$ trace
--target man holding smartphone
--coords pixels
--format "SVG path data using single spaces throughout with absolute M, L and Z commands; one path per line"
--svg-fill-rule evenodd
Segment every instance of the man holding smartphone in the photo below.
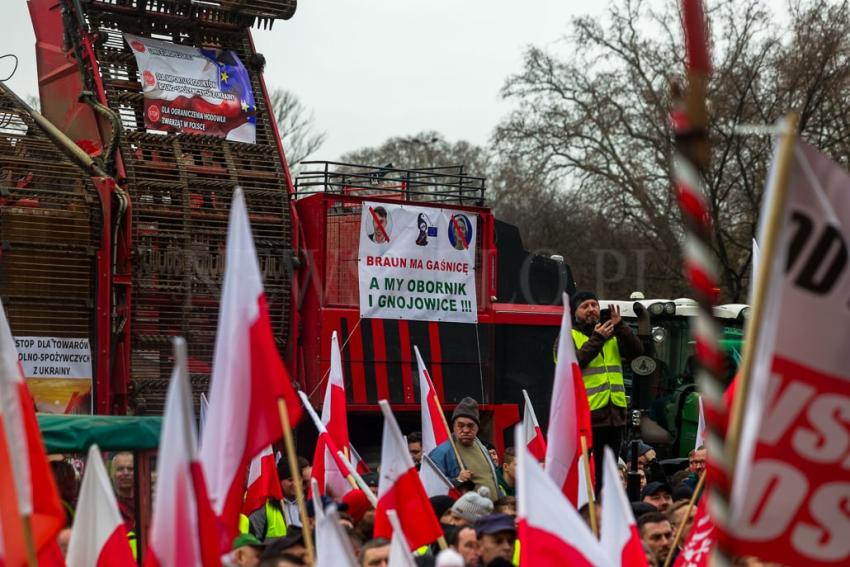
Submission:
M 570 303 L 573 320 L 572 336 L 576 347 L 578 363 L 581 369 L 590 409 L 593 429 L 593 454 L 597 473 L 596 477 L 597 491 L 601 485 L 604 445 L 610 446 L 616 455 L 620 455 L 627 419 L 627 407 L 624 383 L 622 358 L 632 359 L 644 353 L 642 344 L 621 317 L 618 306 L 612 306 L 610 314 L 604 317 L 595 294 L 588 291 L 579 291 L 572 296 Z

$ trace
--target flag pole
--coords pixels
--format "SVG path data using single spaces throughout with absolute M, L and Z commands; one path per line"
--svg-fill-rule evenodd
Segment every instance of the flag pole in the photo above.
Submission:
M 293 436 L 290 422 L 288 409 L 284 398 L 278 398 L 278 405 L 280 418 L 284 435 L 285 445 L 290 471 L 294 484 L 299 513 L 302 524 L 302 532 L 307 553 L 307 563 L 311 565 L 315 563 L 315 552 L 311 530 L 308 529 L 308 517 L 305 504 L 300 470 L 298 465 Z
M 591 529 L 595 537 L 599 538 L 599 532 L 596 514 L 596 510 L 593 490 L 594 490 L 590 467 L 589 454 L 587 442 L 587 437 L 581 434 L 580 439 L 583 462 L 583 470 L 586 480 L 586 489 L 588 500 L 588 507 Z
M 320 436 L 326 432 L 326 442 L 330 445 L 329 449 L 332 453 L 332 457 L 336 461 L 337 466 L 343 465 L 343 469 L 347 469 L 347 458 L 341 459 L 338 458 L 341 452 L 335 445 L 332 437 L 330 436 L 321 420 L 316 413 L 309 400 L 305 392 L 299 390 L 298 394 L 302 402 L 303 406 L 308 413 L 316 428 Z M 349 474 L 345 478 L 354 489 L 359 489 L 356 480 Z M 344 471 L 340 469 L 340 474 Z
M 784 121 L 785 125 L 780 146 L 776 174 L 771 187 L 764 193 L 771 198 L 767 206 L 767 214 L 763 242 L 761 246 L 760 261 L 752 298 L 751 315 L 747 321 L 742 361 L 731 409 L 725 447 L 730 487 L 732 486 L 743 422 L 743 414 L 749 394 L 749 387 L 757 348 L 762 331 L 766 295 L 770 277 L 771 263 L 775 258 L 779 244 L 779 238 L 788 190 L 788 178 L 793 160 L 799 116 L 793 112 L 786 115 Z
M 27 515 L 28 516 L 22 516 L 22 523 L 24 544 L 26 551 L 28 567 L 38 567 L 38 563 L 35 548 L 31 522 L 31 516 Z
M 703 488 L 706 476 L 705 471 L 700 477 L 688 504 L 684 518 L 677 528 L 674 538 L 671 545 L 671 550 L 664 562 L 663 567 L 669 567 L 671 563 L 676 549 L 682 537 L 684 531 L 684 527 L 688 520 L 698 498 Z
M 452 430 L 449 426 L 447 421 L 434 385 L 430 378 L 430 374 L 421 358 L 418 347 L 414 345 L 414 350 L 417 357 L 417 364 L 421 366 L 420 370 L 424 373 L 429 385 L 435 392 L 435 402 L 441 419 L 448 434 L 448 438 L 459 465 L 462 470 L 466 469 L 452 436 Z M 426 400 L 420 400 L 420 404 L 426 404 Z

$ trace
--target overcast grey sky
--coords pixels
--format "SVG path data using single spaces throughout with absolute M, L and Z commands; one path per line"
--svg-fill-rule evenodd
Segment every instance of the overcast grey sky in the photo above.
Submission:
M 507 76 L 520 70 L 525 45 L 554 45 L 567 31 L 571 16 L 585 14 L 602 14 L 609 0 L 583 1 L 575 0 L 300 0 L 297 12 L 290 21 L 276 21 L 272 31 L 252 30 L 258 50 L 267 57 L 266 79 L 268 86 L 290 88 L 315 115 L 318 128 L 327 132 L 327 142 L 313 158 L 334 160 L 347 151 L 379 144 L 391 136 L 412 134 L 428 128 L 441 132 L 451 141 L 463 139 L 484 145 L 496 123 L 510 110 L 510 104 L 500 100 L 499 91 Z M 0 40 L 0 54 L 13 52 L 21 59 L 18 71 L 9 84 L 20 94 L 37 93 L 34 51 L 34 39 L 25 0 L 0 0 L 5 25 Z M 11 66 L 8 60 L 0 61 L 0 77 L 6 77 Z

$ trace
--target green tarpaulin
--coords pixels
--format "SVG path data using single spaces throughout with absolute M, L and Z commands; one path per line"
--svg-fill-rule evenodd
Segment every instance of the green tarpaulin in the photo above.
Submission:
M 86 416 L 38 414 L 38 421 L 48 453 L 85 453 L 92 443 L 97 443 L 102 451 L 154 449 L 158 447 L 162 421 L 162 417 L 106 416 Z

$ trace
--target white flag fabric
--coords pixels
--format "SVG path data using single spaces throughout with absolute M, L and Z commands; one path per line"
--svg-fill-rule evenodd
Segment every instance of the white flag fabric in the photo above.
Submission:
M 517 426 L 515 433 L 515 444 L 518 462 L 517 497 L 517 511 L 518 533 L 521 542 L 520 551 L 520 564 L 538 567 L 559 567 L 564 565 L 583 566 L 606 566 L 614 564 L 574 507 L 566 498 L 560 489 L 540 467 L 537 461 L 523 444 L 524 439 L 521 426 Z
M 527 392 L 524 388 L 522 391 L 525 403 L 522 422 L 526 446 L 532 454 L 540 461 L 545 460 L 546 448 L 546 443 L 532 404 Z
M 331 506 L 326 510 L 322 507 L 320 492 L 317 481 L 313 478 L 311 484 L 315 518 L 315 537 L 316 559 L 315 567 L 356 567 L 357 563 L 354 556 L 354 552 L 349 538 L 342 528 L 336 506 Z
M 92 445 L 89 449 L 85 473 L 83 477 L 66 558 L 67 567 L 90 567 L 104 565 L 119 567 L 131 567 L 136 565 L 129 546 L 126 528 L 119 510 L 112 486 L 97 445 Z
M 601 547 L 607 552 L 612 564 L 627 567 L 639 567 L 647 565 L 646 558 L 630 503 L 621 482 L 617 465 L 617 460 L 612 450 L 605 446 L 602 498 L 604 505 L 601 521 L 600 538 Z
M 388 567 L 416 567 L 416 563 L 411 552 L 409 551 L 406 537 L 401 524 L 395 511 L 390 509 L 387 514 L 393 529 L 388 563 Z
M 436 496 L 456 496 L 456 491 L 453 485 L 443 473 L 433 462 L 427 455 L 423 453 L 419 472 L 419 476 L 423 486 L 429 498 Z
M 798 140 L 794 145 L 787 178 L 787 196 L 778 233 L 777 247 L 759 260 L 769 264 L 763 308 L 759 328 L 737 462 L 733 477 L 731 537 L 745 554 L 789 565 L 844 565 L 850 563 L 850 525 L 845 508 L 850 492 L 847 470 L 850 441 L 847 424 L 850 417 L 850 353 L 847 334 L 850 329 L 848 247 L 850 240 L 850 174 L 811 146 Z M 764 248 L 768 227 L 761 226 L 758 240 Z M 776 175 L 778 159 L 772 171 Z
M 702 397 L 699 395 L 698 400 L 699 413 L 696 436 L 695 439 L 695 450 L 705 447 L 707 440 L 707 434 Z
M 145 567 L 209 567 L 221 564 L 219 548 L 218 534 L 215 530 L 215 519 L 208 500 L 202 470 L 197 458 L 197 438 L 189 383 L 186 345 L 182 338 L 175 338 L 175 366 L 169 385 L 161 433 L 157 470 L 157 487 L 155 493 L 148 548 L 145 558 Z

